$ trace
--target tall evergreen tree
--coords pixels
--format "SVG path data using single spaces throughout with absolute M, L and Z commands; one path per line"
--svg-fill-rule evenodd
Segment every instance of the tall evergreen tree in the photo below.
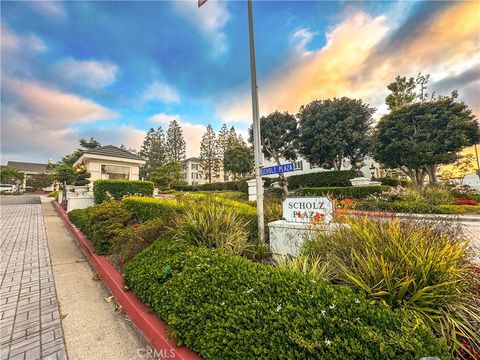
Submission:
M 205 133 L 202 138 L 200 150 L 200 164 L 205 175 L 210 184 L 212 182 L 212 178 L 218 177 L 219 173 L 221 160 L 219 156 L 218 144 L 215 133 L 211 125 L 209 124 Z
M 227 128 L 226 124 L 223 124 L 219 132 L 217 140 L 218 150 L 219 156 L 221 160 L 221 169 L 223 170 L 224 176 L 224 181 L 228 181 L 229 174 L 225 167 L 226 153 L 229 148 L 230 134 Z
M 140 170 L 140 176 L 143 178 L 150 179 L 155 171 L 158 167 L 166 162 L 166 154 L 165 137 L 162 129 L 160 127 L 156 130 L 152 128 L 147 132 L 142 146 L 140 152 L 140 156 L 145 159 L 146 163 Z
M 72 166 L 80 157 L 85 151 L 92 150 L 101 147 L 101 143 L 92 137 L 88 140 L 84 139 L 79 139 L 80 148 L 77 149 L 73 152 L 72 153 L 65 156 L 61 159 L 60 163 L 65 165 Z
M 182 129 L 176 120 L 171 120 L 167 133 L 166 146 L 167 156 L 168 162 L 178 162 L 185 159 L 186 145 L 183 135 Z

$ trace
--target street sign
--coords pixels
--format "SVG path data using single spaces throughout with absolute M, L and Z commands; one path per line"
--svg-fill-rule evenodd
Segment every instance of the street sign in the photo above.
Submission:
M 317 223 L 321 221 L 328 224 L 333 220 L 333 202 L 327 197 L 287 197 L 283 202 L 283 218 L 288 222 L 313 223 Z
M 269 167 L 265 167 L 261 169 L 261 175 L 263 176 L 277 174 L 294 171 L 294 163 L 286 163 L 288 164 L 283 164 Z

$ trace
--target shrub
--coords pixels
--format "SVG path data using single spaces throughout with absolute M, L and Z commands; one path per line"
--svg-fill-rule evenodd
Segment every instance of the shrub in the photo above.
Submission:
M 167 324 L 169 333 L 174 337 L 179 345 L 185 345 L 206 359 L 416 359 L 427 356 L 449 357 L 443 340 L 438 340 L 421 324 L 416 326 L 411 316 L 399 310 L 397 314 L 386 306 L 368 301 L 364 295 L 347 287 L 329 285 L 304 275 L 252 262 L 244 258 L 226 254 L 220 249 L 198 248 L 165 239 L 156 242 L 129 262 L 124 271 L 125 283 Z
M 191 203 L 188 211 L 180 215 L 175 219 L 174 226 L 177 238 L 184 240 L 191 244 L 201 246 L 226 249 L 225 250 L 234 254 L 240 254 L 244 253 L 248 246 L 246 227 L 247 223 L 239 214 L 234 207 L 230 207 L 213 202 L 199 200 L 195 204 Z
M 117 255 L 123 264 L 129 261 L 140 252 L 151 244 L 162 235 L 166 235 L 169 231 L 164 219 L 160 219 L 149 220 L 142 224 L 135 223 L 130 226 L 119 230 L 116 236 L 113 238 L 111 246 L 111 253 Z
M 105 255 L 110 253 L 111 242 L 121 229 L 125 227 L 132 219 L 132 214 L 122 202 L 114 201 L 110 201 L 89 208 L 86 223 L 86 227 L 88 230 L 88 237 L 94 247 L 97 254 L 101 255 Z
M 268 201 L 269 200 L 276 202 L 281 202 L 284 200 L 285 196 L 284 190 L 283 188 L 273 187 L 267 190 L 265 197 Z
M 95 180 L 93 190 L 95 203 L 99 204 L 107 200 L 120 200 L 125 197 L 134 195 L 141 196 L 153 196 L 153 183 L 148 181 L 113 180 Z
M 86 208 L 82 209 L 79 209 L 71 210 L 68 214 L 70 221 L 82 232 L 86 235 L 88 236 L 87 220 L 88 216 L 88 212 L 90 208 Z
M 355 187 L 351 186 L 349 187 L 330 187 L 308 188 L 302 188 L 297 190 L 294 194 L 301 196 L 325 196 L 330 195 L 336 198 L 350 198 L 361 199 L 373 194 L 378 194 L 388 190 L 390 188 L 386 186 L 361 186 Z
M 474 206 L 478 204 L 478 202 L 476 200 L 463 198 L 458 198 L 460 199 L 456 199 L 455 204 L 458 205 L 470 205 Z
M 458 352 L 462 347 L 457 335 L 479 345 L 480 338 L 477 331 L 480 325 L 479 304 L 473 289 L 478 280 L 471 271 L 470 262 L 472 258 L 460 226 L 452 226 L 452 222 L 423 222 L 410 219 L 406 221 L 377 221 L 366 219 L 347 219 L 347 226 L 340 227 L 329 234 L 322 232 L 304 243 L 301 254 L 321 263 L 325 260 L 329 265 L 329 270 L 335 279 L 362 290 L 372 298 L 380 300 L 393 308 L 405 308 L 409 310 L 440 336 L 445 337 L 452 348 Z
M 122 202 L 129 211 L 133 213 L 136 220 L 142 222 L 157 218 L 161 218 L 170 221 L 178 213 L 184 211 L 184 205 L 180 202 L 174 199 L 158 199 L 143 197 L 126 197 Z
M 356 208 L 357 210 L 378 211 L 384 211 L 400 213 L 436 214 L 451 214 L 451 215 L 472 213 L 470 214 L 480 214 L 480 206 L 460 205 L 432 205 L 416 202 L 398 201 L 388 202 L 376 199 L 367 199 L 357 203 Z
M 61 191 L 59 190 L 55 190 L 51 192 L 48 195 L 48 197 L 52 197 L 55 198 L 56 201 L 58 201 L 58 198 Z
M 405 179 L 393 178 L 386 177 L 384 178 L 378 178 L 375 180 L 381 182 L 382 185 L 394 187 L 399 186 L 406 187 L 410 185 L 412 183 Z
M 350 178 L 351 179 L 356 177 L 356 172 L 353 170 L 347 170 L 345 171 L 328 171 L 306 174 L 289 176 L 287 179 L 288 183 L 288 189 L 293 190 L 303 187 L 344 187 L 351 186 Z
M 248 186 L 245 180 L 238 180 L 240 181 L 223 182 L 202 184 L 198 185 L 174 185 L 171 187 L 178 191 L 187 191 L 191 192 L 198 191 L 223 191 L 228 190 L 235 191 L 248 192 Z

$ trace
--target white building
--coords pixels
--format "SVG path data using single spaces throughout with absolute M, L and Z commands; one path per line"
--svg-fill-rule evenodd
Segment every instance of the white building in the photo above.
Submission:
M 462 183 L 462 185 L 469 186 L 469 187 L 478 191 L 480 190 L 480 179 L 479 174 L 475 173 L 469 173 L 464 176 Z
M 92 184 L 95 180 L 106 179 L 139 180 L 139 167 L 145 164 L 145 160 L 136 155 L 112 145 L 102 146 L 102 147 L 84 152 L 80 158 L 75 162 L 73 166 L 76 167 L 84 166 L 91 175 L 90 180 Z
M 200 159 L 197 157 L 192 157 L 184 160 L 180 162 L 182 166 L 184 179 L 189 185 L 199 185 L 204 184 L 210 182 L 207 176 L 203 170 L 200 163 Z M 223 171 L 219 171 L 217 175 L 212 177 L 212 183 L 217 182 L 224 182 L 224 176 Z

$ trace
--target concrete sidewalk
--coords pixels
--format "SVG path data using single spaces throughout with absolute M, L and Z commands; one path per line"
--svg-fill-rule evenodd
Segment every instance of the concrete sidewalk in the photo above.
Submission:
M 107 302 L 103 299 L 109 299 L 110 294 L 101 281 L 94 280 L 95 275 L 77 244 L 47 199 L 43 198 L 43 211 L 51 257 L 51 261 L 56 285 L 65 340 L 69 359 L 92 360 L 119 360 L 123 359 L 127 360 L 139 358 L 137 354 L 141 354 L 147 345 L 144 339 L 127 319 L 121 314 L 115 311 L 114 301 Z

